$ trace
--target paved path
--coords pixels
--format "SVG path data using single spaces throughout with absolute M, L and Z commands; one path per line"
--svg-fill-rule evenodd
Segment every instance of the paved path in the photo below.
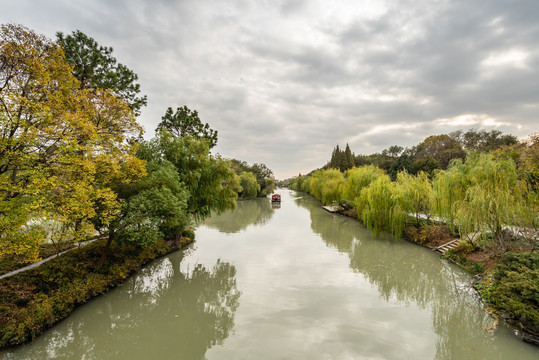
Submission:
M 86 241 L 79 243 L 79 246 L 76 246 L 72 248 L 46 258 L 40 261 L 31 264 L 22 268 L 0 275 L 0 279 L 6 278 L 25 271 L 36 268 L 52 259 L 57 257 L 65 253 L 80 247 L 80 246 L 84 246 L 89 244 L 93 242 L 98 239 L 94 239 Z

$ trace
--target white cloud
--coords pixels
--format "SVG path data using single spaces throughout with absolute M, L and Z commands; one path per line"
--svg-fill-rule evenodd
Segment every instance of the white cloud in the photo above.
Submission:
M 447 127 L 447 126 L 459 128 L 480 127 L 492 128 L 493 127 L 497 128 L 505 126 L 512 126 L 512 123 L 508 122 L 499 121 L 492 117 L 486 114 L 463 114 L 450 118 L 435 119 L 435 123 L 440 126 Z

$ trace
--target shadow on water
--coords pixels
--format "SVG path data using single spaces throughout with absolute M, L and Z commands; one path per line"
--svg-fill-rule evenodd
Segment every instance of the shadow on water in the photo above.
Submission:
M 387 234 L 373 239 L 371 232 L 356 221 L 340 215 L 331 214 L 321 209 L 320 203 L 313 198 L 308 196 L 295 199 L 296 205 L 309 210 L 312 230 L 321 236 L 326 245 L 348 255 L 350 268 L 355 272 L 361 273 L 372 284 L 377 287 L 381 298 L 387 301 L 397 301 L 408 305 L 413 303 L 422 309 L 428 309 L 431 316 L 433 329 L 437 336 L 436 345 L 436 359 L 470 358 L 477 349 L 489 349 L 485 352 L 479 353 L 475 352 L 476 356 L 497 359 L 507 358 L 507 353 L 502 351 L 504 342 L 493 342 L 495 334 L 488 333 L 485 329 L 491 327 L 496 320 L 483 309 L 481 301 L 471 287 L 473 277 L 461 269 L 437 257 L 429 250 L 409 243 L 403 240 L 398 240 Z M 512 336 L 506 327 L 503 336 Z
M 204 359 L 206 351 L 215 345 L 220 344 L 228 337 L 234 326 L 234 315 L 239 303 L 240 294 L 236 284 L 236 270 L 233 265 L 219 260 L 213 267 L 207 268 L 199 264 L 184 272 L 180 271 L 181 253 L 176 253 L 150 264 L 120 287 L 80 308 L 67 319 L 31 343 L 20 348 L 13 353 L 6 355 L 5 359 L 161 359 L 167 358 L 190 359 Z
M 215 215 L 211 217 L 204 222 L 204 225 L 224 233 L 235 233 L 245 229 L 251 225 L 261 225 L 270 220 L 274 213 L 274 209 L 271 204 L 268 198 L 259 198 L 237 202 L 237 209 L 226 211 L 219 215 Z

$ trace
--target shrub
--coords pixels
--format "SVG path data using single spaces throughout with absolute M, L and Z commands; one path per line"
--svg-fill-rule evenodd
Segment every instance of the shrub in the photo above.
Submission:
M 539 253 L 518 254 L 514 253 L 509 253 L 504 256 L 502 263 L 498 267 L 494 277 L 495 283 L 495 287 L 491 294 L 491 302 L 501 309 L 507 311 L 521 321 L 531 321 L 534 325 L 539 327 Z

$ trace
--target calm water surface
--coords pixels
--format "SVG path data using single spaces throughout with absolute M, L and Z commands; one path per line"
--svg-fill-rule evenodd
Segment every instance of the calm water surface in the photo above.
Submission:
M 237 210 L 211 218 L 197 229 L 197 242 L 188 249 L 157 260 L 129 279 L 125 284 L 77 309 L 72 315 L 33 342 L 4 355 L 3 359 L 416 359 L 539 359 L 539 348 L 523 343 L 512 328 L 502 324 L 493 332 L 486 331 L 494 322 L 471 289 L 472 276 L 441 259 L 427 249 L 385 236 L 375 238 L 355 221 L 323 211 L 318 202 L 309 196 L 286 190 L 278 190 L 284 200 L 279 208 L 273 208 L 268 199 L 239 202 Z

